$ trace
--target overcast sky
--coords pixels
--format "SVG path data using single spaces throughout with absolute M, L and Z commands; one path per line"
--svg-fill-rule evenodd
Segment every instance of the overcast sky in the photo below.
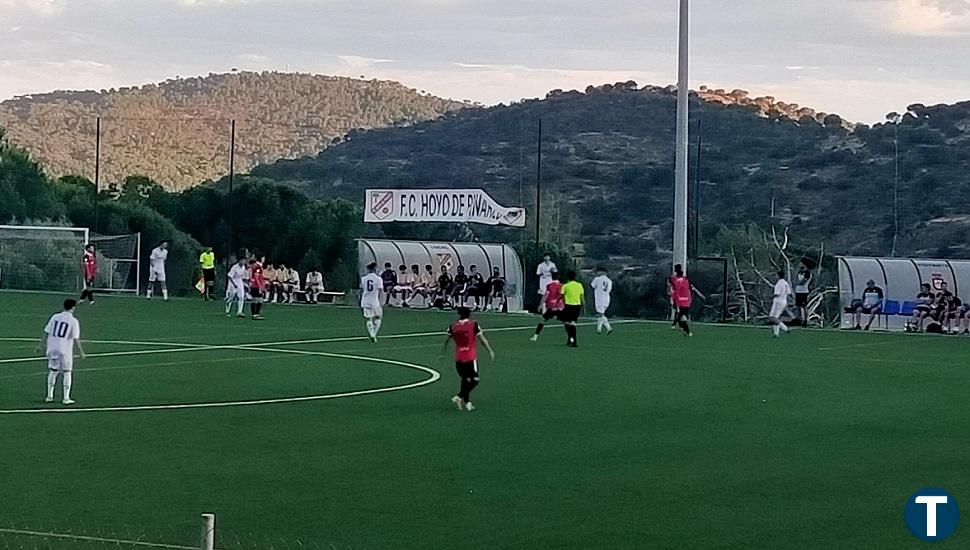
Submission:
M 666 85 L 676 81 L 676 0 L 0 0 L 0 98 L 59 89 L 100 89 L 231 70 L 285 70 L 394 79 L 441 96 L 492 103 L 545 95 L 546 90 L 633 79 L 640 83 Z M 692 87 L 741 88 L 866 122 L 882 120 L 884 114 L 917 102 L 929 104 L 970 99 L 970 0 L 692 0 Z

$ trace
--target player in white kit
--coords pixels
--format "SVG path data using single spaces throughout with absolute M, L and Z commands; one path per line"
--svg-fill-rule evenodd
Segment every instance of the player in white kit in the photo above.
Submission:
M 784 271 L 777 271 L 778 278 L 773 290 L 773 300 L 769 316 L 773 326 L 773 336 L 778 337 L 782 329 L 787 333 L 790 329 L 781 321 L 781 317 L 787 308 L 789 296 L 792 294 L 792 289 L 785 277 Z
M 553 274 L 558 272 L 556 264 L 552 262 L 550 253 L 546 252 L 543 257 L 543 261 L 538 265 L 536 273 L 539 277 L 539 281 L 538 294 L 540 295 L 539 306 L 539 313 L 545 313 L 545 299 L 546 289 L 553 279 Z
M 232 303 L 236 302 L 236 316 L 242 318 L 246 317 L 243 312 L 246 299 L 246 291 L 249 281 L 249 274 L 248 261 L 246 257 L 241 256 L 228 272 L 227 279 L 226 306 L 226 315 L 231 316 Z
M 42 348 L 46 350 L 46 356 L 48 363 L 47 393 L 45 402 L 50 403 L 54 401 L 55 388 L 58 375 L 62 376 L 63 391 L 62 404 L 69 405 L 76 403 L 71 398 L 71 392 L 73 369 L 74 348 L 75 343 L 83 359 L 85 355 L 80 339 L 80 324 L 73 314 L 77 304 L 75 300 L 69 299 L 63 303 L 64 310 L 52 316 L 45 327 L 41 343 Z
M 154 287 L 157 282 L 161 288 L 163 299 L 168 301 L 168 293 L 166 279 L 165 265 L 167 260 L 169 243 L 163 240 L 150 254 L 149 263 L 150 270 L 146 295 L 148 299 L 152 298 Z
M 596 269 L 597 275 L 590 284 L 594 294 L 594 301 L 597 318 L 597 333 L 601 333 L 605 329 L 607 335 L 611 334 L 613 330 L 606 315 L 606 313 L 610 305 L 613 282 L 609 277 L 605 268 L 601 267 Z
M 372 263 L 367 266 L 367 273 L 361 277 L 360 284 L 360 305 L 366 322 L 366 326 L 370 339 L 376 343 L 378 334 L 382 323 L 382 314 L 381 297 L 384 285 L 383 280 L 376 272 L 377 267 L 377 263 Z

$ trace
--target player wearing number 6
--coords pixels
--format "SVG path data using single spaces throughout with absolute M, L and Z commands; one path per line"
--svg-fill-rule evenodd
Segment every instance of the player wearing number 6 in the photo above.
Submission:
M 376 273 L 377 263 L 372 263 L 367 266 L 367 273 L 361 277 L 360 284 L 360 304 L 366 323 L 367 332 L 371 340 L 376 343 L 378 334 L 382 323 L 382 314 L 381 297 L 384 287 L 384 282 L 381 276 Z
M 47 393 L 45 401 L 49 403 L 53 402 L 58 375 L 62 376 L 63 390 L 63 405 L 70 405 L 75 403 L 70 396 L 72 381 L 74 347 L 75 343 L 83 359 L 85 355 L 80 339 L 80 324 L 73 314 L 77 304 L 76 300 L 68 299 L 63 304 L 64 310 L 52 316 L 45 327 L 41 343 L 42 348 L 46 350 L 46 355 L 49 370 L 47 382 Z

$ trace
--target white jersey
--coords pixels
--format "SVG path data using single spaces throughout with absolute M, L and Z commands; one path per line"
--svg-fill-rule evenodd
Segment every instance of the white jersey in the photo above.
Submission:
M 380 276 L 375 273 L 368 273 L 362 277 L 360 281 L 361 297 L 361 307 L 367 308 L 380 307 L 380 293 L 383 288 L 383 281 Z
M 150 257 L 150 269 L 157 272 L 164 272 L 165 264 L 168 254 L 168 250 L 157 247 L 152 250 Z
M 288 273 L 287 279 L 287 283 L 289 284 L 298 286 L 300 281 L 300 277 L 298 271 L 294 269 L 290 269 Z
M 46 353 L 48 357 L 56 357 L 73 358 L 74 341 L 80 338 L 80 327 L 78 321 L 70 311 L 63 311 L 52 316 L 45 327 L 44 331 L 47 335 L 47 348 Z
M 787 280 L 783 279 L 779 279 L 775 284 L 773 294 L 774 294 L 773 301 L 780 303 L 787 303 L 792 291 L 791 287 Z
M 248 268 L 237 263 L 233 265 L 228 274 L 228 279 L 233 287 L 238 288 L 244 288 L 246 279 L 248 279 L 249 275 Z
M 309 272 L 306 277 L 306 286 L 309 287 L 318 286 L 322 286 L 323 281 L 322 274 L 318 272 Z
M 553 281 L 553 274 L 558 272 L 557 268 L 554 262 L 550 261 L 543 261 L 538 265 L 536 273 L 539 277 L 539 292 L 544 294 L 547 286 Z
M 613 284 L 612 280 L 607 275 L 600 275 L 593 279 L 591 286 L 594 292 L 595 305 L 608 305 L 610 301 Z

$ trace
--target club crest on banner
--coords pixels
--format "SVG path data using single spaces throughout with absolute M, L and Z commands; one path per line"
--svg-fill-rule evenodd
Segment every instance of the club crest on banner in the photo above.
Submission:
M 371 191 L 369 194 L 370 211 L 373 216 L 379 220 L 386 220 L 392 217 L 393 211 L 393 191 Z

